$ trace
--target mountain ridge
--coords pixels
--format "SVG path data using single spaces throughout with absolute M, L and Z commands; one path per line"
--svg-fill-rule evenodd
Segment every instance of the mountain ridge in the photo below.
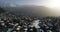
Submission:
M 53 9 L 43 6 L 37 6 L 31 5 L 33 6 L 27 6 L 29 5 L 26 6 L 22 5 L 24 6 L 16 7 L 4 7 L 5 10 L 8 11 L 12 12 L 17 15 L 30 15 L 28 16 L 33 15 L 42 16 L 56 16 L 57 14 L 56 15 L 53 13 L 55 13 Z

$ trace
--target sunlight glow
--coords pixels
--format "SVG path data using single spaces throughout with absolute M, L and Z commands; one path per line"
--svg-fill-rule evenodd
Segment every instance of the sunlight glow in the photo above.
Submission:
M 52 8 L 56 7 L 60 7 L 60 0 L 49 0 L 47 4 L 45 5 L 48 7 Z

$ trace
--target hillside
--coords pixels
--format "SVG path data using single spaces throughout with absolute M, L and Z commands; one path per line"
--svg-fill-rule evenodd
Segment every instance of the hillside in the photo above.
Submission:
M 0 13 L 2 13 L 6 11 L 2 8 L 0 8 Z
M 26 16 L 29 15 L 29 16 L 33 15 L 42 16 L 56 16 L 54 13 L 56 12 L 52 12 L 53 10 L 47 7 L 41 6 L 21 6 L 19 7 L 4 7 L 5 10 L 8 11 L 12 12 L 17 15 L 22 15 Z

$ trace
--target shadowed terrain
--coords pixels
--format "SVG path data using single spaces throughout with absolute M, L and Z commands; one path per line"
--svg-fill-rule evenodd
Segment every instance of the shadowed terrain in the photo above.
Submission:
M 35 8 L 33 9 L 33 8 L 27 8 L 27 7 L 24 8 L 24 7 L 23 8 L 16 8 L 14 7 L 14 9 L 12 8 L 10 9 L 10 6 L 9 9 L 6 10 L 2 8 L 1 8 L 1 14 L 0 14 L 0 32 L 60 32 L 60 24 L 59 23 L 60 23 L 60 18 L 59 17 L 52 17 L 50 16 L 50 17 L 44 17 L 43 16 L 41 18 L 36 16 L 38 16 L 38 14 L 35 14 L 35 13 L 37 13 L 37 11 L 40 11 L 42 13 L 41 11 L 44 11 L 44 12 L 46 11 L 49 10 L 48 8 L 45 8 L 45 10 L 42 9 L 42 7 L 40 7 L 41 9 L 40 10 L 37 10 L 38 8 L 36 8 L 36 11 Z M 6 11 L 6 12 L 2 13 L 2 11 Z M 32 13 L 29 14 L 30 11 L 32 11 Z M 23 12 L 23 16 L 21 16 Z M 17 16 L 17 14 L 20 14 Z M 31 16 L 31 14 L 33 15 Z M 39 15 L 41 15 L 40 13 Z M 45 16 L 46 14 L 45 15 L 43 14 Z M 15 12 L 17 12 L 15 13 Z M 16 13 L 18 13 L 16 14 Z M 44 8 L 44 7 L 43 7 Z M 9 9 L 10 9 L 10 10 Z M 29 10 L 30 9 L 30 10 Z M 47 9 L 47 10 L 46 9 Z M 19 12 L 18 12 L 19 11 Z M 34 13 L 33 12 L 34 12 Z M 34 14 L 35 14 L 35 15 Z M 49 15 L 50 15 L 50 14 Z M 26 16 L 27 15 L 27 16 Z
M 2 13 L 6 11 L 4 9 L 0 7 L 0 13 Z

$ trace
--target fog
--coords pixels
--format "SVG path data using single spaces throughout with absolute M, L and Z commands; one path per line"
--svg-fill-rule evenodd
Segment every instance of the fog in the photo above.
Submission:
M 17 15 L 23 15 L 28 16 L 26 15 L 32 16 L 30 15 L 41 16 L 60 16 L 60 11 L 55 8 L 50 8 L 43 6 L 21 6 L 17 7 L 3 7 L 5 10 L 13 13 Z

